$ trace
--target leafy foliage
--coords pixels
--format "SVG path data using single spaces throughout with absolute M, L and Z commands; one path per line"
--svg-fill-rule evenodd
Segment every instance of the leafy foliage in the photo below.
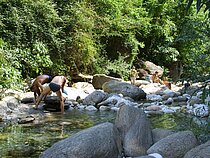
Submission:
M 191 77 L 196 75 L 207 75 L 209 71 L 209 20 L 207 17 L 208 12 L 197 12 L 198 8 L 205 11 L 202 5 L 208 7 L 208 1 L 197 0 L 197 10 L 192 1 L 150 0 L 145 1 L 143 0 L 86 0 L 80 1 L 70 0 L 66 1 L 56 0 L 2 0 L 0 3 L 0 37 L 4 44 L 1 44 L 1 70 L 3 74 L 10 72 L 5 76 L 14 81 L 29 77 L 35 77 L 39 74 L 47 73 L 52 75 L 61 74 L 74 75 L 73 68 L 74 71 L 88 74 L 101 73 L 109 74 L 111 72 L 116 73 L 125 79 L 128 79 L 127 73 L 132 64 L 138 59 L 151 61 L 169 70 L 173 62 L 178 61 L 183 64 L 184 70 L 183 77 Z M 0 79 L 4 85 L 7 85 L 4 80 L 6 77 Z M 187 4 L 191 5 L 187 12 L 186 8 Z M 15 80 L 12 78 L 16 76 Z
M 12 87 L 15 88 L 19 88 L 18 86 L 20 85 L 21 81 L 21 74 L 19 70 L 13 66 L 9 60 L 8 61 L 7 50 L 8 52 L 6 45 L 2 39 L 0 39 L 0 66 L 1 64 L 0 71 L 0 89 L 8 88 Z
M 196 8 L 198 13 L 201 9 L 202 8 L 204 8 L 204 12 L 209 11 L 210 11 L 210 1 L 208 0 L 197 0 L 196 3 Z M 194 1 L 192 0 L 188 0 L 187 10 L 188 9 L 189 9 L 191 5 L 192 5 Z

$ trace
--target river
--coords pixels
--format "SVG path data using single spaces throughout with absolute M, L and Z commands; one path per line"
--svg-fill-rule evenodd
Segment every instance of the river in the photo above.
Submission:
M 52 112 L 47 114 L 47 117 L 42 120 L 34 121 L 33 123 L 23 124 L 15 124 L 7 122 L 2 122 L 0 125 L 0 158 L 20 158 L 24 157 L 31 158 L 38 158 L 41 152 L 47 149 L 54 143 L 65 138 L 70 136 L 75 133 L 79 131 L 103 122 L 114 122 L 117 113 L 113 111 L 96 111 L 92 112 L 88 111 L 71 110 L 62 115 L 60 113 Z M 208 118 L 197 118 L 187 115 L 174 113 L 174 114 L 161 114 L 150 116 L 149 119 L 151 120 L 151 124 L 152 128 L 162 128 L 176 130 L 192 130 L 200 142 L 204 142 L 210 139 L 210 127 Z

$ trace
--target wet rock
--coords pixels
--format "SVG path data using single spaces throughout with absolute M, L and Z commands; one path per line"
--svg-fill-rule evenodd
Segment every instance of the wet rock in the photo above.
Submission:
M 34 151 L 34 148 L 32 146 L 24 145 L 18 145 L 20 146 L 15 146 L 15 147 L 8 151 L 8 155 L 14 157 L 30 157 L 31 153 L 32 155 Z
M 30 123 L 34 121 L 36 119 L 32 116 L 28 116 L 24 118 L 19 118 L 18 121 L 19 125 L 20 124 Z
M 21 103 L 28 104 L 29 103 L 33 103 L 34 102 L 34 98 L 32 97 L 28 98 L 23 98 L 21 101 Z
M 60 108 L 60 101 L 58 97 L 56 96 L 47 96 L 44 101 L 45 105 L 43 105 L 43 108 L 48 111 L 58 111 L 62 110 Z M 66 100 L 65 100 L 64 104 L 64 108 L 65 110 L 69 109 L 70 105 L 71 107 L 71 102 L 70 102 Z

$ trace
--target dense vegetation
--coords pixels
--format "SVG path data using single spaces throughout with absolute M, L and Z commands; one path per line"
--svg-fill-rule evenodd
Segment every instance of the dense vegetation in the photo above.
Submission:
M 183 66 L 183 72 L 182 77 L 192 77 L 205 76 L 209 74 L 210 70 L 210 38 L 209 17 L 208 4 L 206 0 L 206 7 L 197 7 L 202 4 L 197 2 L 197 6 L 190 3 L 195 1 L 173 0 L 0 0 L 0 85 L 7 88 L 17 86 L 23 79 L 34 77 L 43 73 L 55 75 L 58 74 L 66 74 L 71 76 L 76 72 L 87 74 L 103 73 L 108 74 L 112 72 L 117 73 L 126 80 L 128 76 L 128 70 L 140 60 L 148 60 L 163 67 L 167 73 L 173 63 L 181 63 Z M 187 10 L 187 4 L 192 5 Z

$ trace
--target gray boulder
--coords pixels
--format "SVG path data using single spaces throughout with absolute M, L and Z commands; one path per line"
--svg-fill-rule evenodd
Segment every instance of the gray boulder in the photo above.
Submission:
M 97 90 L 93 92 L 86 97 L 84 98 L 83 103 L 85 105 L 91 105 L 95 106 L 99 103 L 106 99 L 107 99 L 107 93 L 102 92 L 104 91 Z
M 148 148 L 152 145 L 152 137 L 150 123 L 143 110 L 131 106 L 125 105 L 123 105 L 118 112 L 116 117 L 115 124 L 121 135 L 121 140 L 122 138 L 124 152 L 126 156 L 139 156 L 146 155 L 146 152 Z
M 189 150 L 193 148 L 197 145 L 197 141 L 195 136 L 194 135 L 191 131 L 183 131 L 172 134 L 162 139 L 156 143 L 151 146 L 147 151 L 148 154 L 154 153 L 158 153 L 162 155 L 165 158 L 183 158 L 183 157 Z
M 119 154 L 118 145 L 119 144 L 117 136 L 119 135 L 116 128 L 115 129 L 113 125 L 114 124 L 106 122 L 108 123 L 103 123 L 79 132 L 67 138 L 56 143 L 45 151 L 38 157 L 43 158 L 93 158 L 117 158 Z
M 20 103 L 18 99 L 12 96 L 8 96 L 4 98 L 1 100 L 7 102 L 7 107 L 11 110 L 16 110 L 14 109 L 18 108 L 18 106 Z
M 187 152 L 187 154 L 183 157 L 186 158 L 210 158 L 210 140 L 208 141 L 207 142 L 196 147 Z
M 125 97 L 129 97 L 135 100 L 146 99 L 146 94 L 143 90 L 138 87 L 131 84 L 124 82 L 114 81 L 111 81 L 104 83 L 102 87 L 103 91 L 109 93 L 114 93 L 121 94 Z
M 153 139 L 153 143 L 155 143 L 164 138 L 167 136 L 168 136 L 175 133 L 175 131 L 169 130 L 168 129 L 156 128 L 157 129 L 153 129 L 152 132 Z
M 162 67 L 161 69 L 161 67 L 156 65 L 153 63 L 149 61 L 145 61 L 144 64 L 145 69 L 150 72 L 149 73 L 149 74 L 153 74 L 157 71 L 160 77 L 161 76 L 163 75 L 163 71 L 164 71 Z
M 92 83 L 93 87 L 96 89 L 102 89 L 102 85 L 106 82 L 113 80 L 120 81 L 122 81 L 122 79 L 109 76 L 108 76 L 104 74 L 96 74 L 93 76 Z
M 6 113 L 8 108 L 7 107 L 7 102 L 3 101 L 0 101 L 0 116 L 2 116 Z

